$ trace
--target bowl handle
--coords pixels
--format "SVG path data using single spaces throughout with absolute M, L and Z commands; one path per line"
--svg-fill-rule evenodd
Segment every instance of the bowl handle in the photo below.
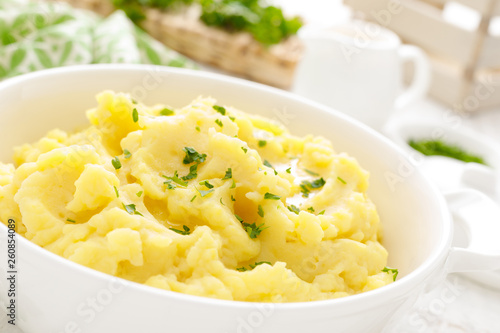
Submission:
M 454 246 L 450 250 L 449 256 L 447 262 L 448 273 L 461 272 L 484 271 L 492 271 L 500 269 L 500 208 L 496 203 L 483 193 L 476 190 L 468 189 L 463 189 L 444 194 L 453 217 L 456 230 L 454 236 Z

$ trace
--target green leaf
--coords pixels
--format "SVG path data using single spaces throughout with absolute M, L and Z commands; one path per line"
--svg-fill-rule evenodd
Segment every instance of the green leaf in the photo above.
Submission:
M 183 179 L 184 181 L 193 179 L 197 177 L 197 170 L 198 164 L 195 164 L 190 167 L 190 171 L 187 175 L 182 177 L 182 181 Z
M 158 54 L 155 50 L 148 46 L 145 49 L 147 57 L 151 63 L 151 64 L 158 65 L 162 65 L 162 63 L 161 59 Z
M 191 233 L 190 228 L 185 225 L 183 225 L 183 230 L 181 230 L 173 228 L 168 228 L 171 230 L 182 235 L 189 235 Z
M 65 15 L 62 15 L 52 22 L 52 25 L 57 25 L 66 22 L 66 21 L 75 20 L 75 17 L 71 15 L 67 14 L 63 14 Z
M 257 266 L 264 264 L 273 265 L 270 262 L 266 261 L 262 261 L 260 262 L 256 262 L 252 265 L 253 264 L 248 265 L 253 269 Z
M 229 167 L 226 171 L 224 178 L 222 178 L 222 180 L 231 179 L 232 177 L 232 169 L 230 168 Z
M 5 68 L 0 65 L 0 78 L 5 77 L 7 76 L 7 72 Z
M 176 170 L 174 173 L 174 176 L 170 177 L 163 175 L 161 176 L 169 180 L 166 182 L 163 183 L 168 185 L 169 181 L 173 181 L 174 182 L 179 185 L 185 187 L 189 184 L 188 183 L 184 181 L 180 178 L 179 179 L 178 174 Z
M 258 205 L 258 215 L 263 218 L 264 216 L 264 211 L 261 205 Z
M 11 29 L 14 30 L 19 30 L 24 26 L 26 26 L 29 19 L 27 13 L 23 13 L 18 15 L 12 24 Z
M 276 200 L 279 200 L 281 197 L 277 195 L 267 192 L 266 194 L 265 192 L 264 199 Z
M 184 165 L 185 164 L 189 164 L 193 162 L 201 163 L 205 162 L 207 155 L 198 153 L 194 148 L 188 147 L 184 147 L 183 150 L 186 154 L 183 160 Z
M 199 185 L 203 185 L 207 187 L 209 189 L 211 189 L 215 187 L 211 184 L 210 184 L 208 180 L 206 180 L 201 182 L 200 181 Z
M 24 59 L 26 55 L 26 51 L 22 48 L 18 48 L 18 49 L 14 51 L 11 57 L 10 69 L 12 70 L 19 66 L 19 64 L 21 64 Z
M 111 161 L 111 162 L 113 166 L 116 170 L 120 169 L 122 166 L 121 162 L 117 156 L 115 156 Z
M 71 41 L 67 41 L 64 45 L 61 57 L 59 61 L 59 64 L 60 66 L 64 65 L 70 54 L 73 48 L 73 42 Z
M 288 208 L 288 210 L 296 214 L 299 214 L 300 213 L 300 209 L 296 206 L 294 205 L 290 205 L 286 207 Z
M 50 59 L 50 56 L 43 50 L 39 48 L 34 49 L 34 50 L 40 62 L 40 64 L 46 68 L 50 68 L 54 67 L 54 64 L 52 63 L 52 59 Z
M 133 111 L 132 116 L 134 123 L 138 122 L 139 118 L 139 116 L 138 112 L 136 108 L 134 108 Z
M 263 223 L 258 226 L 257 226 L 255 222 L 251 224 L 243 222 L 241 222 L 245 230 L 251 239 L 255 239 L 256 238 L 261 234 L 261 232 L 270 227 L 264 227 L 263 229 L 264 224 L 265 223 Z
M 137 205 L 133 204 L 126 205 L 122 203 L 123 207 L 127 212 L 128 213 L 132 215 L 137 215 L 144 216 L 141 213 L 136 210 L 136 206 Z
M 225 115 L 226 113 L 226 109 L 224 107 L 216 105 L 213 105 L 213 109 L 220 113 L 220 114 Z
M 174 115 L 174 111 L 167 108 L 163 108 L 160 112 L 160 115 L 165 116 L 167 116 Z
M 214 189 L 210 189 L 206 191 L 202 190 L 200 190 L 196 188 L 199 193 L 200 193 L 201 197 L 205 197 L 206 196 L 214 191 Z
M 313 176 L 319 176 L 319 174 L 313 171 L 306 169 L 304 170 L 309 174 Z
M 386 267 L 383 268 L 382 271 L 383 272 L 390 274 L 391 272 L 393 275 L 393 281 L 396 281 L 396 279 L 398 275 L 398 269 L 391 268 L 386 266 Z
M 263 165 L 264 165 L 270 168 L 274 168 L 273 167 L 270 163 L 269 161 L 265 160 L 264 159 Z
M 42 66 L 43 66 L 46 68 L 50 68 L 54 67 L 53 63 L 50 57 L 47 53 L 47 52 L 39 48 L 35 48 L 34 51 L 36 54 Z

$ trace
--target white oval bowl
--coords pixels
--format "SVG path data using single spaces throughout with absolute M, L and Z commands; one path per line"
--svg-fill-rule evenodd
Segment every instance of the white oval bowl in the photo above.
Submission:
M 18 247 L 17 324 L 26 332 L 149 332 L 202 332 L 206 333 L 247 332 L 376 332 L 381 330 L 397 310 L 406 309 L 426 286 L 443 278 L 445 274 L 445 264 L 452 238 L 452 223 L 445 201 L 433 185 L 414 168 L 395 145 L 378 133 L 341 113 L 287 92 L 238 79 L 197 71 L 137 65 L 93 65 L 61 68 L 38 72 L 8 80 L 0 84 L 0 134 L 0 161 L 11 161 L 12 146 L 36 140 L 55 127 L 70 131 L 86 123 L 84 111 L 96 105 L 95 94 L 107 89 L 132 93 L 144 104 L 164 103 L 177 107 L 184 106 L 199 95 L 214 96 L 221 105 L 230 105 L 244 111 L 269 117 L 283 122 L 294 135 L 319 134 L 331 140 L 336 151 L 346 151 L 371 173 L 369 195 L 377 206 L 383 226 L 384 236 L 383 244 L 389 252 L 389 266 L 399 268 L 398 280 L 394 284 L 361 294 L 338 299 L 303 303 L 271 304 L 228 301 L 192 296 L 158 289 L 115 278 L 71 262 L 47 251 L 21 237 L 17 238 Z M 5 239 L 8 230 L 0 222 L 0 241 Z M 9 302 L 5 291 L 0 296 L 4 306 Z M 6 260 L 1 260 L 0 269 L 6 271 Z M 2 290 L 8 285 L 2 277 Z

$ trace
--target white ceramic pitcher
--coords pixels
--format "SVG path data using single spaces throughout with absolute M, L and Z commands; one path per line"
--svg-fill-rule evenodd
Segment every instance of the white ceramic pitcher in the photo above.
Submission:
M 430 80 L 430 71 L 428 61 L 421 49 L 410 45 L 402 45 L 398 36 L 393 32 L 378 25 L 363 21 L 355 20 L 346 24 L 324 28 L 326 27 L 305 26 L 299 32 L 299 36 L 304 42 L 306 46 L 304 57 L 297 69 L 296 76 L 292 90 L 296 93 L 330 106 L 354 117 L 379 131 L 395 109 L 402 108 L 426 94 Z M 405 61 L 414 62 L 414 73 L 413 80 L 407 88 L 403 90 L 402 66 Z

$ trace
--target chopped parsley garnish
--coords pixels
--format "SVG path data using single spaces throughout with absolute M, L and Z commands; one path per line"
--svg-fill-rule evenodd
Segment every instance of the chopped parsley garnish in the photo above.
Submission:
M 213 109 L 223 115 L 226 115 L 226 109 L 224 107 L 216 105 L 215 106 L 214 104 Z
M 133 121 L 136 123 L 136 121 L 137 123 L 139 119 L 139 115 L 138 112 L 136 108 L 134 108 L 132 114 Z
M 183 225 L 183 230 L 181 230 L 173 228 L 168 228 L 171 230 L 182 235 L 189 235 L 191 233 L 190 228 L 185 225 Z
M 254 223 L 250 224 L 249 223 L 245 223 L 243 219 L 239 216 L 236 214 L 234 214 L 235 216 L 242 225 L 245 230 L 251 239 L 254 239 L 261 234 L 261 232 L 270 227 L 263 227 L 265 223 L 263 223 L 258 226 Z
M 248 149 L 244 147 L 241 147 L 241 148 L 244 152 L 244 154 L 245 152 L 246 154 Z
M 130 151 L 126 149 L 123 150 L 123 151 L 125 159 L 127 159 L 131 157 L 132 155 Z
M 174 111 L 170 109 L 166 108 L 164 108 L 160 111 L 160 115 L 165 116 L 169 116 L 174 114 Z
M 206 191 L 202 190 L 200 190 L 197 188 L 196 188 L 199 193 L 200 193 L 201 197 L 204 197 L 213 192 L 214 192 L 214 189 L 210 189 Z
M 261 205 L 258 205 L 258 215 L 263 218 L 264 216 L 264 211 Z
M 137 205 L 133 204 L 126 205 L 122 203 L 122 204 L 124 208 L 127 212 L 128 213 L 132 215 L 137 215 L 144 216 L 141 213 L 136 210 L 136 206 Z
M 287 169 L 286 168 L 286 172 L 290 174 L 291 174 L 291 167 Z
M 396 280 L 398 273 L 398 269 L 388 268 L 390 267 L 387 267 L 387 266 L 382 269 L 382 272 L 389 273 L 387 274 L 392 273 L 393 275 L 393 281 L 397 281 Z
M 266 192 L 264 196 L 264 199 L 277 200 L 279 200 L 281 197 L 271 193 L 267 192 Z
M 122 166 L 122 165 L 118 157 L 116 155 L 112 160 L 111 162 L 113 166 L 116 170 L 120 169 Z
M 172 181 L 181 186 L 185 187 L 189 184 L 188 183 L 179 178 L 178 173 L 176 170 L 174 173 L 174 176 L 170 177 L 163 175 L 162 177 L 166 178 L 168 180 L 163 183 L 165 184 L 171 184 Z
M 135 99 L 131 98 L 132 103 L 134 104 L 138 104 L 138 103 Z
M 115 193 L 117 198 L 119 198 L 119 194 L 118 190 L 116 186 L 113 186 Z
M 313 176 L 319 176 L 319 174 L 313 171 L 306 169 L 304 169 L 307 173 Z
M 141 197 L 143 193 L 143 191 L 140 191 L 136 193 L 136 195 L 137 197 Z
M 263 229 L 264 224 L 265 223 L 263 223 L 258 226 L 254 223 L 251 224 L 239 221 L 242 223 L 242 224 L 245 230 L 251 239 L 254 239 L 261 234 L 261 232 L 270 227 L 264 227 Z
M 324 215 L 325 211 L 324 209 L 323 211 L 319 212 L 318 215 Z
M 233 122 L 235 122 L 235 119 L 237 118 L 230 116 L 229 115 L 229 119 Z
M 308 197 L 311 190 L 313 189 L 317 189 L 323 187 L 326 183 L 326 182 L 322 177 L 311 182 L 309 181 L 302 181 L 302 183 L 300 184 L 302 195 L 303 193 L 303 197 Z
M 186 154 L 183 160 L 184 165 L 185 164 L 189 164 L 194 162 L 201 163 L 205 162 L 207 155 L 198 153 L 194 148 L 188 147 L 186 147 L 182 149 Z
M 266 140 L 259 140 L 258 142 L 258 146 L 261 147 L 262 147 L 266 146 L 267 142 Z
M 300 184 L 302 195 L 302 196 L 307 198 L 309 195 L 310 191 L 308 187 L 306 186 L 308 185 L 306 185 L 302 183 L 303 184 Z
M 223 127 L 223 124 L 221 120 L 220 119 L 216 119 L 215 122 L 218 126 Z
M 230 168 L 229 167 L 226 171 L 224 178 L 222 178 L 222 180 L 231 179 L 232 177 L 232 169 Z
M 237 200 L 232 196 L 234 195 L 231 195 L 231 196 L 231 201 L 233 201 L 233 202 Z
M 263 165 L 264 165 L 270 168 L 274 168 L 273 167 L 270 163 L 269 161 L 265 160 L 264 159 Z
M 67 222 L 76 223 L 76 221 L 72 219 L 68 218 L 67 218 L 66 222 L 67 220 Z
M 248 265 L 253 269 L 257 266 L 264 264 L 273 265 L 270 262 L 266 261 L 262 261 L 260 262 L 256 262 L 252 265 L 253 264 Z
M 167 185 L 167 189 L 171 190 L 175 190 L 176 186 L 175 185 L 170 182 L 172 181 L 167 181 L 163 183 L 166 185 Z
M 315 211 L 313 207 L 311 207 L 313 206 L 309 207 L 306 209 L 312 213 L 316 212 Z
M 195 127 L 196 131 L 200 132 L 201 130 L 199 126 L 197 126 Z
M 210 189 L 214 188 L 214 186 L 207 181 L 209 180 L 206 180 L 201 182 L 200 181 L 199 185 L 203 185 Z
M 190 202 L 193 202 L 197 196 L 198 195 L 194 195 L 191 199 Z
M 486 165 L 486 164 L 483 158 L 474 154 L 469 153 L 462 148 L 458 146 L 447 143 L 440 140 L 410 140 L 408 143 L 411 147 L 425 155 L 428 156 L 438 155 L 453 158 L 465 162 L 473 162 L 481 164 Z
M 220 202 L 224 207 L 225 205 L 222 200 L 222 196 L 220 199 Z
M 182 180 L 186 181 L 189 180 L 193 179 L 197 177 L 197 170 L 198 164 L 195 164 L 190 167 L 190 171 L 187 175 L 182 177 Z
M 325 181 L 323 178 L 321 178 L 314 180 L 315 181 L 309 183 L 309 186 L 314 189 L 320 188 L 324 186 L 326 182 Z
M 236 187 L 236 183 L 233 178 L 233 182 L 230 188 L 231 189 L 232 189 Z
M 270 262 L 266 261 L 262 261 L 260 262 L 255 262 L 254 264 L 250 264 L 250 269 L 247 268 L 243 266 L 243 267 L 236 268 L 237 271 L 243 272 L 248 271 L 255 268 L 256 267 L 263 264 L 273 265 Z
M 296 214 L 299 214 L 300 213 L 300 209 L 296 206 L 294 205 L 290 205 L 286 207 L 288 208 L 288 210 Z
M 336 177 L 338 178 L 336 179 L 345 185 L 346 183 L 346 181 L 340 177 Z

